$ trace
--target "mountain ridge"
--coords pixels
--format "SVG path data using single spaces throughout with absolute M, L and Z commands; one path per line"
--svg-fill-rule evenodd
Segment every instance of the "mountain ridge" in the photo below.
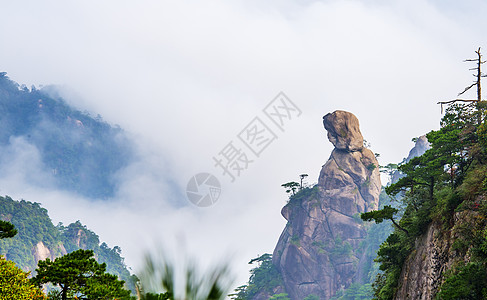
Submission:
M 129 289 L 135 292 L 135 286 L 136 278 L 132 276 L 121 255 L 121 248 L 117 246 L 110 248 L 106 243 L 101 242 L 97 234 L 90 230 L 78 220 L 66 226 L 61 223 L 55 226 L 52 222 L 46 209 L 39 203 L 22 200 L 17 201 L 7 196 L 0 197 L 0 219 L 12 223 L 18 231 L 17 235 L 12 238 L 0 240 L 0 252 L 6 259 L 14 262 L 19 267 L 35 276 L 35 270 L 39 261 L 48 258 L 52 260 L 56 258 L 79 249 L 94 250 L 96 260 L 107 265 L 107 272 L 118 276 L 125 281 Z
M 60 97 L 53 98 L 52 87 L 37 90 L 34 86 L 30 89 L 9 79 L 4 71 L 0 75 L 0 135 L 0 167 L 6 169 L 13 162 L 26 160 L 18 155 L 28 150 L 35 154 L 28 159 L 39 159 L 42 173 L 37 175 L 31 164 L 22 164 L 14 171 L 27 173 L 29 177 L 29 183 L 43 186 L 54 184 L 54 187 L 73 192 L 89 198 L 106 199 L 114 196 L 117 186 L 116 176 L 118 172 L 128 165 L 134 157 L 134 146 L 119 126 L 112 126 L 102 120 L 100 116 L 92 117 L 86 112 L 82 112 L 71 107 Z

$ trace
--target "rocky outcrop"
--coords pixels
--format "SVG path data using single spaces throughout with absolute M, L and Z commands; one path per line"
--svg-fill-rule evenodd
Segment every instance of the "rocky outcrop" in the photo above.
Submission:
M 53 259 L 52 258 L 52 256 L 50 250 L 46 247 L 42 241 L 39 241 L 34 248 L 33 252 L 34 258 L 38 263 L 40 260 L 44 260 L 47 258 Z
M 41 241 L 39 241 L 34 247 L 32 252 L 35 260 L 36 264 L 41 260 L 45 260 L 47 258 L 53 260 L 58 257 L 58 256 L 67 254 L 66 250 L 62 244 L 59 244 L 56 248 L 52 249 L 50 249 Z
M 469 210 L 454 213 L 452 228 L 448 230 L 437 220 L 433 221 L 428 227 L 427 231 L 416 240 L 414 249 L 405 262 L 402 269 L 400 277 L 398 290 L 395 296 L 397 300 L 409 299 L 428 300 L 434 299 L 449 270 L 460 262 L 468 262 L 470 258 L 469 252 L 465 249 L 462 251 L 454 247 L 454 242 L 459 239 L 465 236 L 465 230 L 475 228 L 478 221 L 481 217 L 477 211 Z
M 395 299 L 433 299 L 439 285 L 443 271 L 446 270 L 448 261 L 448 252 L 450 241 L 442 236 L 440 239 L 438 234 L 441 230 L 441 226 L 437 223 L 433 223 L 429 227 L 427 232 L 421 238 L 416 241 L 416 250 L 408 259 L 405 264 L 402 272 L 400 282 L 402 282 Z
M 325 128 L 328 132 L 328 140 L 334 145 L 336 149 L 351 151 L 360 151 L 363 147 L 363 138 L 359 128 L 359 123 L 357 118 L 351 113 L 344 111 L 336 111 L 333 113 L 328 114 L 323 117 L 323 123 Z
M 281 213 L 288 222 L 273 253 L 273 262 L 282 274 L 285 289 L 292 300 L 300 300 L 313 294 L 323 299 L 329 299 L 339 290 L 347 287 L 353 282 L 360 281 L 362 264 L 364 259 L 363 241 L 367 232 L 358 214 L 377 208 L 381 186 L 377 160 L 372 152 L 364 147 L 358 120 L 353 114 L 343 111 L 336 111 L 323 117 L 324 126 L 328 133 L 328 138 L 335 147 L 330 157 L 321 170 L 318 183 L 315 187 L 302 190 L 292 197 Z
M 407 158 L 403 159 L 404 164 L 405 163 L 409 162 L 412 158 L 423 155 L 430 147 L 430 144 L 427 139 L 425 135 L 423 135 L 418 138 L 417 139 L 414 146 L 409 152 Z M 404 176 L 401 172 L 396 170 L 392 175 L 391 178 L 391 182 L 393 183 L 397 182 L 400 178 Z
M 430 144 L 427 139 L 425 135 L 423 135 L 416 139 L 415 145 L 410 151 L 407 158 L 406 157 L 406 161 L 408 161 L 417 156 L 419 156 L 423 154 L 430 148 Z

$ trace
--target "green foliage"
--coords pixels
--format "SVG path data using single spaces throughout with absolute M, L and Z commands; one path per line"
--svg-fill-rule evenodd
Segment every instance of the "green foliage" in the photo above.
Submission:
M 380 166 L 380 172 L 385 173 L 392 181 L 392 178 L 393 174 L 397 171 L 398 167 L 398 165 L 393 163 L 390 163 L 385 166 Z
M 376 211 L 372 211 L 364 213 L 361 214 L 361 219 L 365 221 L 370 221 L 374 220 L 376 224 L 383 222 L 385 219 L 392 220 L 393 220 L 393 216 L 398 212 L 398 209 L 394 208 L 389 205 L 385 205 L 382 209 Z
M 16 201 L 9 197 L 0 197 L 0 219 L 8 220 L 16 227 L 19 233 L 12 238 L 6 239 L 0 239 L 0 253 L 5 254 L 6 258 L 12 261 L 23 270 L 32 271 L 36 270 L 37 264 L 32 253 L 34 248 L 41 242 L 48 248 L 53 256 L 60 256 L 64 253 L 68 252 L 72 252 L 81 248 L 94 250 L 95 256 L 100 263 L 106 263 L 107 267 L 107 272 L 118 276 L 124 280 L 129 288 L 135 293 L 135 285 L 136 279 L 132 277 L 125 264 L 121 254 L 121 249 L 117 246 L 110 249 L 106 243 L 100 243 L 99 237 L 93 232 L 88 229 L 78 221 L 67 226 L 60 224 L 56 226 L 53 225 L 46 209 L 42 208 L 39 203 L 34 203 L 23 200 Z
M 120 128 L 113 127 L 102 121 L 100 116 L 93 118 L 87 113 L 81 112 L 70 107 L 64 100 L 57 96 L 56 88 L 46 87 L 40 90 L 21 87 L 6 76 L 0 76 L 0 129 L 0 149 L 12 146 L 12 138 L 20 138 L 36 148 L 39 152 L 41 160 L 49 172 L 53 174 L 56 185 L 60 188 L 67 189 L 89 197 L 104 198 L 113 196 L 116 186 L 113 178 L 117 172 L 127 165 L 133 155 L 133 146 L 128 140 Z M 0 161 L 8 159 L 8 154 L 3 152 Z
M 376 299 L 393 299 L 398 287 L 398 281 L 404 262 L 414 248 L 416 238 L 423 234 L 432 220 L 435 219 L 443 223 L 444 229 L 451 226 L 455 211 L 479 207 L 478 203 L 469 204 L 481 195 L 485 195 L 487 152 L 482 142 L 485 137 L 485 122 L 479 122 L 479 115 L 484 115 L 479 106 L 454 104 L 449 107 L 441 122 L 441 128 L 426 135 L 432 147 L 422 155 L 398 166 L 398 168 L 405 176 L 385 189 L 390 196 L 401 196 L 403 210 L 399 211 L 390 207 L 385 207 L 381 210 L 361 215 L 364 220 L 375 220 L 377 223 L 389 218 L 397 228 L 380 247 L 376 261 L 380 263 L 380 269 L 384 273 L 379 273 L 374 284 L 374 295 Z M 469 228 L 464 235 L 453 243 L 454 250 L 464 253 L 470 249 L 474 255 L 472 259 L 481 263 L 476 257 L 481 256 L 483 235 Z M 455 287 L 462 284 L 471 284 L 466 273 L 459 269 L 451 274 L 451 279 L 446 281 L 441 299 L 470 299 L 468 295 Z M 393 215 L 403 213 L 399 223 L 394 220 Z M 475 290 L 475 296 L 481 295 L 482 291 L 472 286 L 469 290 Z
M 485 265 L 480 263 L 474 263 L 470 262 L 456 268 L 448 274 L 436 298 L 439 299 L 455 299 L 464 300 L 487 299 L 487 270 Z
M 377 166 L 374 164 L 373 163 L 369 164 L 366 168 L 370 171 L 373 171 Z
M 299 189 L 300 185 L 298 182 L 289 182 L 281 185 L 283 187 L 286 189 L 286 193 L 290 194 L 290 196 L 295 195 L 297 190 Z
M 318 188 L 316 184 L 315 186 L 311 187 L 305 187 L 296 192 L 295 194 L 290 196 L 288 203 L 290 205 L 295 205 L 306 199 L 310 199 L 314 198 L 317 194 L 318 192 Z
M 310 295 L 309 295 L 302 300 L 320 300 L 319 296 L 312 294 Z
M 474 168 L 470 168 L 468 172 L 466 173 L 465 178 L 461 184 L 456 190 L 456 191 L 461 199 L 473 201 L 479 194 L 485 194 L 484 183 L 487 179 L 487 165 L 481 165 L 477 164 Z
M 17 230 L 16 230 L 14 225 L 9 222 L 0 220 L 0 239 L 9 238 L 10 238 L 16 235 L 17 234 Z
M 171 300 L 167 294 L 168 293 L 155 294 L 157 293 L 146 293 L 142 295 L 141 296 L 141 300 Z
M 8 260 L 14 261 L 16 265 L 25 270 L 33 271 L 36 267 L 36 263 L 32 254 L 34 247 L 40 242 L 55 252 L 54 254 L 61 254 L 59 247 L 59 232 L 52 223 L 47 213 L 47 210 L 41 207 L 39 203 L 28 202 L 23 200 L 19 201 L 15 201 L 9 197 L 0 197 L 0 218 L 8 221 L 14 225 L 18 232 L 18 234 L 12 238 L 0 240 L 0 252 L 4 254 Z
M 453 241 L 452 249 L 457 256 L 469 258 L 467 262 L 463 260 L 451 269 L 446 272 L 444 281 L 440 287 L 440 291 L 437 295 L 437 299 L 483 299 L 487 298 L 487 204 L 484 200 L 480 203 L 470 202 L 467 197 L 462 204 L 465 210 L 474 208 L 475 212 L 463 213 L 462 221 L 455 224 L 455 229 L 457 233 L 457 238 Z
M 271 295 L 276 287 L 283 286 L 282 276 L 272 262 L 272 255 L 267 253 L 251 260 L 249 264 L 257 263 L 259 265 L 250 271 L 251 275 L 248 284 L 240 287 L 236 289 L 234 294 L 230 295 L 236 300 L 249 300 L 251 299 L 260 292 L 265 292 Z M 284 299 L 283 297 L 278 299 Z
M 385 242 L 381 244 L 377 253 L 377 257 L 375 261 L 379 263 L 379 270 L 384 273 L 377 273 L 377 277 L 373 285 L 374 289 L 374 295 L 376 299 L 393 299 L 397 290 L 398 282 L 402 267 L 408 255 L 414 247 L 415 238 L 421 234 L 430 220 L 419 217 L 424 214 L 423 209 L 419 214 L 410 204 L 406 209 L 403 216 L 398 225 L 395 226 L 395 231 L 388 236 Z M 400 224 L 402 229 L 398 228 Z
M 479 142 L 480 147 L 482 152 L 487 152 L 487 120 L 483 120 L 485 121 L 479 126 L 477 130 L 477 134 Z
M 105 299 L 126 298 L 130 296 L 130 291 L 123 289 L 124 282 L 119 280 L 116 275 L 105 273 L 106 269 L 106 264 L 100 264 L 93 258 L 94 252 L 91 250 L 86 250 L 80 249 L 53 260 L 52 262 L 49 258 L 43 261 L 39 261 L 36 276 L 31 279 L 33 283 L 39 285 L 51 283 L 60 288 L 61 292 L 61 299 L 65 300 L 69 296 L 85 297 L 89 299 Z
M 394 299 L 394 296 L 397 291 L 398 287 L 398 281 L 400 276 L 401 270 L 401 266 L 395 266 L 397 267 L 389 268 L 386 272 L 378 274 L 376 280 L 373 285 L 374 293 L 374 299 L 385 299 L 390 300 Z
M 409 236 L 409 232 L 398 224 L 394 219 L 394 215 L 398 213 L 398 209 L 394 208 L 389 205 L 385 205 L 382 209 L 374 211 L 367 212 L 361 214 L 361 219 L 365 221 L 369 221 L 374 220 L 376 224 L 381 223 L 385 220 L 390 220 L 396 227 L 398 229 L 404 232 Z
M 270 297 L 269 300 L 290 300 L 290 299 L 287 293 L 279 293 L 281 294 L 277 294 Z
M 372 286 L 370 283 L 366 284 L 353 283 L 348 289 L 339 291 L 336 296 L 331 298 L 330 300 L 367 300 L 372 298 L 373 296 Z M 318 300 L 320 299 L 318 298 L 313 298 Z
M 290 243 L 295 246 L 298 247 L 300 246 L 300 240 L 298 235 L 293 235 L 290 239 Z
M 82 249 L 93 249 L 98 248 L 100 243 L 99 238 L 95 233 L 87 229 L 87 227 L 81 224 L 79 220 L 74 223 L 70 224 L 66 227 L 59 223 L 57 227 L 63 238 L 63 244 L 67 252 L 71 252 L 81 248 Z
M 44 295 L 41 290 L 29 281 L 28 277 L 29 273 L 24 272 L 19 268 L 15 266 L 15 263 L 6 260 L 4 257 L 0 256 L 0 300 L 10 300 L 14 299 L 23 300 L 37 300 L 46 299 Z
M 151 255 L 146 256 L 146 263 L 144 269 L 140 275 L 141 280 L 140 285 L 140 291 L 142 291 L 142 299 L 168 299 L 173 300 L 177 299 L 198 300 L 223 300 L 227 296 L 232 282 L 230 278 L 228 266 L 224 265 L 217 266 L 207 271 L 203 274 L 199 273 L 197 267 L 191 263 L 185 266 L 182 271 L 183 276 L 178 276 L 177 272 L 176 265 L 167 259 L 162 255 L 157 256 Z M 153 294 L 157 291 L 158 292 L 162 290 L 163 294 Z
M 338 260 L 343 257 L 349 257 L 352 253 L 353 248 L 352 247 L 349 242 L 345 241 L 343 241 L 339 234 L 335 238 L 333 247 L 329 253 L 328 253 L 330 258 L 332 262 L 336 262 Z

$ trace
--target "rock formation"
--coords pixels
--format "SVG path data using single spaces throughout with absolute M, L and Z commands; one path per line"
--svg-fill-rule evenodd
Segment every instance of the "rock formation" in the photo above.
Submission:
M 37 265 L 39 261 L 44 260 L 48 258 L 53 261 L 54 260 L 60 255 L 64 255 L 68 253 L 62 244 L 56 245 L 57 249 L 53 249 L 52 251 L 41 241 L 40 241 L 34 246 L 33 253 L 33 254 L 36 266 Z M 30 270 L 33 271 L 35 270 Z
M 421 135 L 416 141 L 414 147 L 410 150 L 408 155 L 407 158 L 403 159 L 404 164 L 405 163 L 409 162 L 412 158 L 423 155 L 430 147 L 430 144 L 427 139 L 425 135 Z M 391 180 L 392 184 L 393 183 L 397 182 L 400 178 L 404 176 L 401 172 L 396 170 L 392 175 Z
M 467 250 L 463 252 L 454 246 L 455 241 L 463 239 L 465 235 L 466 228 L 472 229 L 478 227 L 478 220 L 482 217 L 478 211 L 468 210 L 458 212 L 454 212 L 452 225 L 450 230 L 445 230 L 444 226 L 438 221 L 433 221 L 428 227 L 425 233 L 416 240 L 414 250 L 406 260 L 403 266 L 399 280 L 398 290 L 394 298 L 398 300 L 407 299 L 429 300 L 436 299 L 436 295 L 440 286 L 444 281 L 446 276 L 453 266 L 462 263 L 467 263 L 471 260 L 471 255 L 467 255 Z M 486 201 L 483 198 L 478 201 Z
M 324 126 L 328 133 L 328 138 L 335 147 L 329 159 L 322 168 L 316 187 L 303 189 L 293 196 L 281 212 L 288 222 L 273 253 L 273 261 L 282 275 L 285 289 L 292 300 L 301 300 L 310 295 L 315 295 L 323 299 L 329 299 L 339 290 L 348 287 L 353 281 L 360 281 L 364 255 L 361 243 L 367 232 L 358 214 L 377 208 L 381 186 L 377 160 L 372 152 L 364 147 L 358 120 L 353 114 L 343 111 L 336 111 L 323 117 Z
M 408 161 L 415 157 L 420 156 L 426 152 L 430 147 L 430 144 L 427 139 L 425 135 L 423 135 L 416 139 L 415 145 L 410 151 L 407 158 L 406 157 L 406 161 Z

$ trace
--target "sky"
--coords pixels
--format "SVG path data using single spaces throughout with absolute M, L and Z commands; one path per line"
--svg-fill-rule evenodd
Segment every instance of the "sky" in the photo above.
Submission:
M 383 165 L 401 161 L 413 145 L 411 139 L 438 128 L 442 112 L 436 102 L 453 99 L 474 80 L 464 59 L 473 58 L 478 47 L 487 47 L 487 2 L 479 0 L 451 1 L 427 0 L 392 1 L 286 0 L 258 1 L 254 0 L 102 1 L 21 1 L 0 1 L 0 71 L 5 71 L 12 80 L 28 86 L 56 85 L 68 103 L 81 110 L 101 115 L 108 123 L 120 125 L 138 144 L 138 159 L 118 175 L 122 187 L 111 201 L 86 199 L 66 192 L 32 186 L 30 174 L 42 173 L 37 151 L 26 146 L 25 155 L 12 163 L 18 174 L 0 179 L 0 193 L 41 203 L 47 208 L 54 222 L 70 223 L 79 219 L 111 246 L 120 246 L 128 264 L 137 272 L 145 252 L 163 249 L 177 257 L 193 257 L 204 266 L 223 260 L 229 261 L 235 275 L 235 287 L 248 279 L 248 261 L 260 254 L 272 252 L 286 221 L 279 213 L 288 198 L 281 183 L 299 180 L 298 174 L 306 173 L 309 185 L 317 182 L 319 171 L 333 150 L 322 124 L 322 116 L 335 110 L 348 110 L 358 117 L 363 135 Z M 185 196 L 188 182 L 197 173 L 210 173 L 220 181 L 221 194 L 216 203 L 204 208 L 192 205 Z M 236 146 L 250 161 L 233 182 L 214 162 L 231 145 Z M 266 125 L 271 133 L 256 157 L 238 138 L 257 121 Z M 281 127 L 275 125 L 265 112 L 282 91 L 293 110 Z

